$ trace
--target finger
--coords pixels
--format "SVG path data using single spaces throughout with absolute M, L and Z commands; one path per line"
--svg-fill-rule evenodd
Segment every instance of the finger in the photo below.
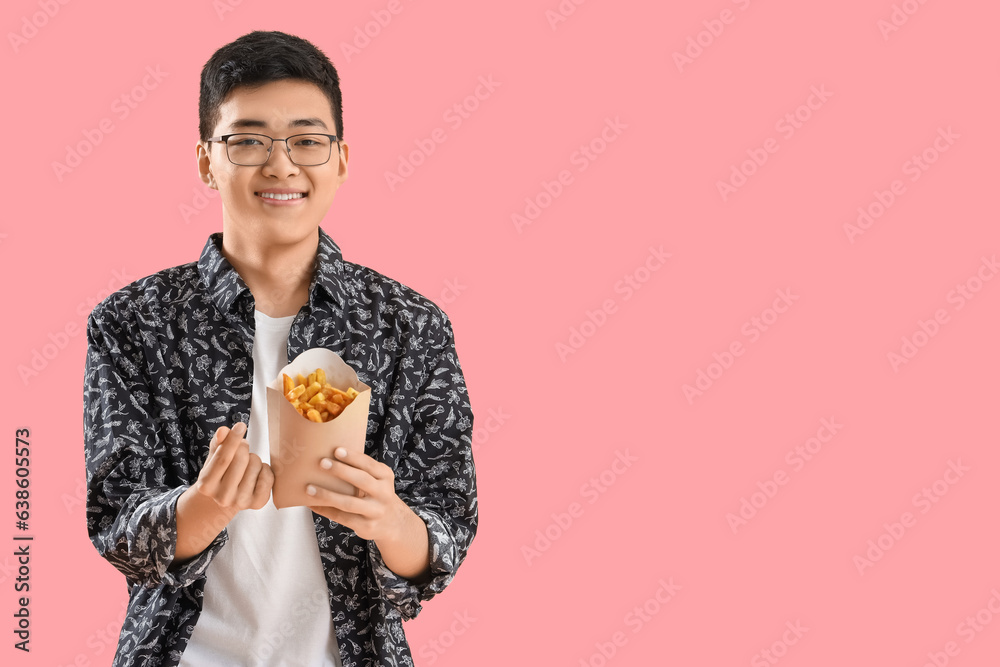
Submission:
M 274 476 L 273 471 L 269 465 L 265 463 L 257 477 L 254 489 L 254 493 L 251 506 L 254 509 L 262 509 L 269 501 L 274 480 Z
M 244 441 L 236 445 L 234 453 L 226 471 L 220 480 L 216 499 L 225 506 L 233 505 L 237 497 L 239 484 L 242 480 L 250 458 L 249 444 Z
M 202 470 L 199 474 L 198 480 L 206 489 L 210 491 L 215 489 L 228 469 L 236 450 L 232 443 L 239 442 L 246 428 L 245 424 L 238 422 L 232 429 L 224 426 L 217 429 L 214 439 L 216 444 L 214 449 L 210 446 L 210 453 Z
M 223 448 L 237 444 L 243 439 L 247 432 L 247 424 L 241 421 L 236 423 L 229 431 L 225 437 L 220 442 L 220 447 Z
M 314 505 L 334 508 L 350 514 L 365 516 L 369 505 L 368 501 L 352 495 L 348 495 L 336 492 L 311 484 L 306 486 L 306 493 L 315 499 Z
M 210 445 L 210 454 L 215 452 L 215 458 L 219 460 L 219 463 L 227 464 L 234 454 L 235 448 L 242 439 L 246 431 L 246 425 L 242 422 L 238 422 L 231 428 L 225 427 L 221 427 L 217 430 L 214 439 L 214 448 Z M 228 466 L 224 465 L 223 470 Z
M 236 502 L 238 507 L 243 508 L 247 508 L 251 505 L 253 498 L 258 476 L 264 466 L 258 454 L 250 453 L 248 459 L 246 468 L 237 488 L 237 495 Z
M 229 431 L 225 438 L 220 441 L 216 454 L 219 460 L 220 465 L 227 469 L 240 450 L 242 444 L 246 442 L 243 438 L 247 431 L 247 427 L 245 423 L 241 422 L 237 422 Z
M 378 495 L 379 485 L 379 481 L 366 471 L 353 467 L 341 461 L 334 461 L 325 457 L 319 462 L 320 468 L 342 480 L 347 482 L 355 487 L 357 491 L 363 492 L 368 495 Z
M 209 455 L 217 449 L 221 441 L 225 439 L 231 429 L 226 426 L 222 426 L 217 429 L 209 443 Z
M 217 456 L 214 455 L 220 444 L 230 432 L 230 428 L 226 426 L 221 426 L 215 432 L 209 443 L 209 451 L 202 469 L 199 473 L 198 481 L 203 488 L 212 487 L 213 489 L 226 469 L 220 467 Z
M 343 447 L 336 447 L 333 458 L 348 465 L 366 472 L 373 477 L 380 480 L 392 478 L 393 474 L 392 469 L 383 463 L 376 460 L 363 452 L 352 452 Z
M 344 512 L 334 507 L 314 505 L 316 506 L 307 506 L 311 511 L 327 518 L 334 522 L 357 531 L 362 517 Z

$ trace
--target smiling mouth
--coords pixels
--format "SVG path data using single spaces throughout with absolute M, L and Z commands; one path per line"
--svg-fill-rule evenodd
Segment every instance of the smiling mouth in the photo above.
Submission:
M 262 192 L 255 192 L 255 195 L 262 198 L 282 201 L 285 200 L 306 198 L 304 197 L 308 196 L 304 193 L 299 193 L 281 194 Z

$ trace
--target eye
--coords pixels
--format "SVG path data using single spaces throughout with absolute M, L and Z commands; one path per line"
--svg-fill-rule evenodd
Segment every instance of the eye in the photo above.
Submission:
M 245 136 L 239 136 L 231 137 L 228 144 L 232 146 L 243 147 L 264 146 L 258 137 Z

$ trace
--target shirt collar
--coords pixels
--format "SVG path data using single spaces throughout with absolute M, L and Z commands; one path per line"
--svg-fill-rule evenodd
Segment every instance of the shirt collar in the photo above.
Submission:
M 252 297 L 245 283 L 222 253 L 222 232 L 210 234 L 197 265 L 199 275 L 207 287 L 212 300 L 221 312 L 228 313 L 236 303 L 244 298 L 249 299 L 250 306 L 247 310 L 252 310 Z M 328 298 L 334 300 L 342 309 L 346 304 L 346 294 L 354 292 L 344 282 L 344 264 L 340 248 L 324 230 L 320 227 L 315 270 L 309 288 L 309 297 L 310 305 L 315 306 L 316 299 Z
M 317 287 L 325 290 L 330 298 L 334 300 L 341 308 L 345 307 L 348 294 L 354 295 L 354 290 L 345 278 L 344 264 L 341 249 L 323 229 L 319 228 L 319 240 L 317 252 L 317 268 L 314 272 L 310 287 L 310 303 L 318 296 Z

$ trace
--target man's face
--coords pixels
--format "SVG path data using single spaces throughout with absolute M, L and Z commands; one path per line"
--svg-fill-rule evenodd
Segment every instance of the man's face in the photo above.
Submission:
M 223 207 L 223 232 L 230 247 L 251 246 L 259 248 L 293 244 L 315 239 L 316 230 L 330 206 L 337 190 L 347 177 L 348 146 L 341 141 L 340 152 L 333 144 L 331 158 L 326 164 L 315 166 L 299 166 L 291 162 L 283 141 L 274 141 L 267 163 L 260 166 L 238 166 L 229 161 L 224 143 L 198 143 L 199 171 L 204 182 L 219 191 Z M 236 88 L 220 107 L 220 119 L 212 136 L 236 133 L 257 133 L 280 139 L 303 133 L 336 134 L 329 101 L 317 85 L 299 80 L 284 80 L 269 83 L 254 89 Z M 265 197 L 267 193 L 302 193 L 304 197 L 281 200 Z

